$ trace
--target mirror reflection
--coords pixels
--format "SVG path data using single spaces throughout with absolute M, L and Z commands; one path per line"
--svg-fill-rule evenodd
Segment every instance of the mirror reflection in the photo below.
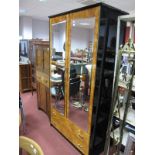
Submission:
M 70 64 L 70 88 L 69 103 L 70 101 L 69 110 L 69 119 L 75 123 L 81 128 L 87 131 L 88 129 L 88 115 L 90 98 L 91 80 L 92 57 L 93 49 L 94 38 L 94 34 L 95 18 L 94 17 L 93 18 L 77 19 L 72 21 L 71 38 L 71 43 Z
M 65 67 L 65 47 L 64 47 L 66 35 L 66 21 L 63 21 L 63 22 L 55 24 L 52 24 L 52 45 L 51 62 L 51 74 L 50 79 L 51 85 L 50 89 L 51 97 L 51 101 L 52 107 L 56 108 L 57 111 L 64 115 L 65 104 L 65 97 L 64 93 L 65 87 L 64 83 Z

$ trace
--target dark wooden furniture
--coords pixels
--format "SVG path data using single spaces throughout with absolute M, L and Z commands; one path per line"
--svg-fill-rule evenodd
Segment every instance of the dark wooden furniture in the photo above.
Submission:
M 32 74 L 31 72 L 32 78 L 32 93 L 33 95 L 33 90 L 36 90 L 36 47 L 39 42 L 41 45 L 42 39 L 32 39 L 30 40 L 29 41 L 29 57 L 31 64 L 31 70 Z
M 44 111 L 49 117 L 49 119 L 51 114 L 50 110 L 49 93 L 49 61 L 50 63 L 49 54 L 49 42 L 43 41 L 42 42 L 36 43 L 35 42 L 36 58 L 36 76 L 37 90 L 38 108 Z
M 47 113 L 47 114 L 50 118 L 50 112 L 49 97 L 49 88 L 46 86 L 41 82 L 37 81 L 37 94 L 38 104 L 38 108 L 42 110 L 46 113 Z
M 111 107 L 112 89 L 115 58 L 115 54 L 113 55 L 108 54 L 109 49 L 115 51 L 114 47 L 110 47 L 110 42 L 113 37 L 116 37 L 117 21 L 118 16 L 126 13 L 104 4 L 98 4 L 63 13 L 49 17 L 50 25 L 50 42 L 51 74 L 48 79 L 54 78 L 60 80 L 62 86 L 60 91 L 64 93 L 64 97 L 60 97 L 59 101 L 55 99 L 54 92 L 54 88 L 51 80 L 50 85 L 50 89 L 52 90 L 50 95 L 51 99 L 51 124 L 67 138 L 82 154 L 88 155 L 98 155 L 104 150 L 104 146 L 105 142 L 108 123 L 109 114 Z M 70 96 L 70 87 L 70 79 L 71 75 L 70 71 L 72 67 L 82 62 L 72 62 L 71 52 L 75 53 L 77 48 L 89 48 L 89 44 L 81 46 L 84 42 L 82 36 L 78 39 L 77 34 L 82 35 L 82 33 L 85 33 L 89 32 L 89 37 L 86 43 L 92 42 L 92 47 L 88 52 L 89 60 L 86 64 L 82 63 L 80 70 L 80 75 L 74 74 L 74 79 L 78 76 L 83 77 L 83 70 L 87 68 L 87 72 L 85 74 L 88 80 L 81 80 L 78 93 L 74 97 Z M 54 65 L 53 53 L 56 52 L 62 51 L 65 55 L 64 62 L 64 73 L 62 74 L 58 72 L 56 65 Z M 65 47 L 66 48 L 62 49 L 63 44 L 62 41 L 64 36 L 65 38 Z M 80 98 L 78 101 L 74 102 L 73 101 L 75 97 Z M 87 90 L 84 86 L 87 81 Z M 61 106 L 61 108 L 57 108 L 56 104 Z M 58 65 L 61 61 L 57 61 Z M 79 61 L 79 58 L 75 59 Z M 41 61 L 38 63 L 42 63 Z
M 31 84 L 31 64 L 19 64 L 19 77 L 20 81 L 19 84 L 21 93 L 22 92 L 27 91 L 32 89 Z

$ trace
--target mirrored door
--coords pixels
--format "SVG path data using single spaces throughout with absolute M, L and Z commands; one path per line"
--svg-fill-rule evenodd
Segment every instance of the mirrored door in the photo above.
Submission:
M 98 37 L 99 9 L 93 8 L 94 9 L 90 9 L 76 13 L 72 13 L 70 16 L 70 36 L 69 34 L 70 39 L 69 52 L 70 50 L 69 57 L 69 94 L 68 98 L 69 102 L 68 111 L 68 118 L 81 129 L 85 131 L 86 132 L 90 133 L 91 127 L 92 113 L 94 89 L 95 85 L 96 62 L 97 50 L 98 41 L 97 39 Z
M 66 20 L 61 20 L 61 21 L 54 23 L 51 24 L 51 47 L 50 66 L 50 91 L 52 108 L 56 109 L 60 114 L 65 115 L 65 74 L 66 70 L 65 65 L 65 57 L 66 53 L 65 50 L 66 32 Z
M 94 36 L 95 21 L 95 17 L 91 17 L 89 18 L 82 18 L 76 19 L 71 21 L 71 42 L 70 63 L 70 68 L 69 79 L 70 83 L 69 89 L 70 87 L 69 96 L 69 119 L 86 131 L 88 130 L 88 115 L 89 107 L 91 87 L 91 80 L 93 52 Z

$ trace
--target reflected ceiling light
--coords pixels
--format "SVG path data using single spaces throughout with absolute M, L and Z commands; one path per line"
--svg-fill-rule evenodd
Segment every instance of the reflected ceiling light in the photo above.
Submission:
M 75 26 L 75 22 L 74 20 L 72 26 L 73 24 L 73 28 Z
M 38 0 L 41 2 L 46 2 L 48 0 Z
M 26 9 L 19 9 L 19 12 L 22 13 L 26 13 Z
M 64 23 L 66 23 L 66 21 L 60 21 L 62 22 L 52 24 L 53 26 L 58 25 Z
M 88 23 L 80 23 L 80 25 L 85 25 L 83 26 L 91 25 Z
M 65 23 L 67 22 L 65 20 L 60 22 L 57 24 Z

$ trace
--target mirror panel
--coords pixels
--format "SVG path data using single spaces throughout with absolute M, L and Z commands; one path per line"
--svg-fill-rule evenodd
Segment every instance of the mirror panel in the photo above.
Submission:
M 65 68 L 65 48 L 66 32 L 66 21 L 64 21 L 59 23 L 53 24 L 51 25 L 52 33 L 52 37 L 51 35 L 52 41 L 52 50 L 51 54 L 50 71 L 51 72 L 50 77 L 50 81 L 51 85 L 50 89 L 51 99 L 52 108 L 54 108 L 58 111 L 63 115 L 64 115 L 65 111 L 65 86 L 64 82 Z
M 69 119 L 81 128 L 86 131 L 88 131 L 88 115 L 90 98 L 91 80 L 92 61 L 94 38 L 95 17 L 89 17 L 91 18 L 86 18 L 76 19 L 71 21 L 71 44 L 70 63 L 69 90 Z

